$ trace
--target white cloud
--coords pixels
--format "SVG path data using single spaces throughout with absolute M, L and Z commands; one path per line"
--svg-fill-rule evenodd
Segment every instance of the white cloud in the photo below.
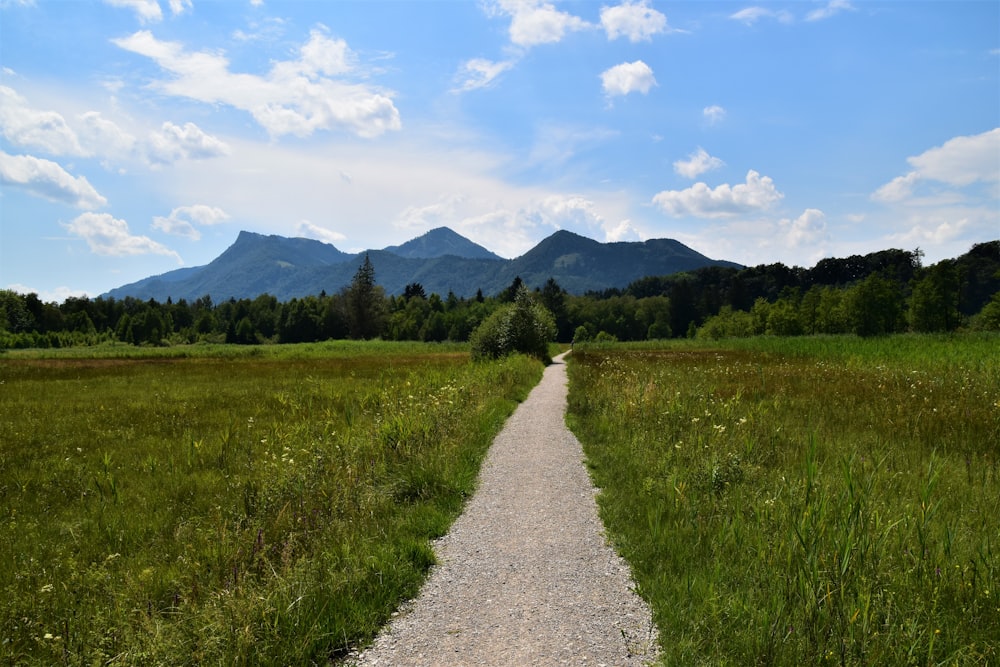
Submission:
M 609 39 L 613 40 L 619 37 L 627 37 L 631 42 L 650 41 L 653 35 L 667 31 L 667 19 L 665 15 L 650 7 L 648 0 L 639 0 L 635 2 L 627 2 L 614 7 L 602 7 L 600 15 L 602 24 Z
M 169 0 L 169 4 L 172 14 L 175 16 L 179 15 L 193 7 L 192 0 Z
M 475 58 L 467 61 L 461 65 L 456 75 L 457 87 L 452 92 L 461 92 L 490 87 L 502 73 L 514 67 L 514 61 L 510 60 L 500 61 L 493 61 L 481 58 Z
M 756 6 L 752 6 L 734 13 L 728 18 L 739 21 L 749 26 L 753 25 L 759 20 L 765 18 L 777 20 L 782 23 L 791 23 L 794 19 L 790 12 L 783 10 L 776 11 L 764 7 Z
M 185 97 L 212 104 L 226 104 L 247 112 L 273 136 L 293 135 L 303 137 L 320 130 L 342 129 L 364 137 L 375 137 L 387 131 L 401 129 L 400 116 L 390 96 L 366 84 L 347 83 L 330 77 L 351 71 L 353 56 L 344 41 L 330 39 L 322 30 L 312 31 L 308 42 L 300 48 L 298 60 L 275 62 L 266 76 L 230 72 L 228 59 L 218 52 L 187 52 L 181 43 L 160 41 L 148 31 L 139 31 L 128 37 L 112 41 L 121 48 L 148 57 L 173 76 L 169 79 L 155 83 L 155 87 L 168 94 Z
M 152 163 L 167 164 L 183 159 L 205 159 L 227 155 L 230 148 L 223 142 L 205 133 L 193 123 L 188 122 L 182 127 L 169 122 L 164 122 L 159 132 L 150 133 L 147 149 L 147 156 Z
M 40 300 L 45 303 L 55 303 L 59 304 L 64 303 L 67 299 L 72 297 L 83 298 L 88 296 L 87 291 L 75 289 L 65 286 L 58 286 L 50 290 L 38 290 L 28 286 L 18 283 L 8 284 L 6 288 L 19 294 L 37 294 Z
M 522 47 L 530 47 L 542 44 L 556 43 L 562 40 L 567 32 L 584 30 L 593 27 L 581 18 L 558 10 L 550 3 L 539 0 L 500 0 L 487 8 L 489 13 L 511 16 L 509 36 L 513 44 Z
M 878 188 L 872 196 L 878 202 L 902 202 L 913 196 L 915 188 L 923 181 L 931 181 L 958 188 L 970 186 L 976 183 L 985 183 L 995 187 L 1000 186 L 1000 127 L 977 135 L 954 137 L 938 147 L 932 148 L 919 155 L 907 159 L 913 170 Z
M 873 200 L 885 202 L 897 202 L 908 198 L 912 195 L 914 186 L 919 178 L 919 174 L 914 171 L 902 176 L 897 177 L 888 183 L 880 187 L 872 196 Z
M 296 235 L 302 237 L 315 239 L 332 245 L 339 242 L 346 240 L 346 236 L 340 233 L 315 224 L 307 220 L 301 220 L 296 227 Z
M 652 69 L 641 60 L 630 63 L 623 63 L 610 68 L 601 74 L 602 88 L 607 96 L 623 96 L 633 92 L 639 92 L 646 94 L 656 83 Z
M 88 154 L 97 154 L 118 159 L 125 159 L 133 153 L 137 144 L 136 138 L 113 121 L 105 119 L 99 112 L 93 111 L 79 115 L 82 125 L 79 132 L 80 141 L 86 148 Z
M 818 209 L 808 208 L 799 217 L 794 220 L 783 219 L 779 224 L 786 234 L 786 242 L 793 247 L 799 247 L 816 244 L 827 237 L 826 231 L 827 227 L 825 214 Z
M 806 21 L 816 21 L 828 19 L 843 11 L 854 11 L 855 7 L 847 0 L 830 0 L 826 6 L 809 12 L 806 17 Z
M 157 0 L 105 0 L 105 3 L 111 6 L 127 9 L 134 11 L 141 24 L 161 21 L 163 17 L 162 10 Z M 171 0 L 171 8 L 174 4 L 174 0 Z
M 666 213 L 676 217 L 687 215 L 704 218 L 718 218 L 763 211 L 782 198 L 783 194 L 777 191 L 771 178 L 763 176 L 751 169 L 747 174 L 746 183 L 733 186 L 722 184 L 713 189 L 703 182 L 697 183 L 688 189 L 677 191 L 663 191 L 654 196 L 653 203 Z
M 448 226 L 460 217 L 459 209 L 466 200 L 462 195 L 452 195 L 444 198 L 435 203 L 423 206 L 408 206 L 394 218 L 393 225 L 398 228 L 427 230 L 442 226 Z
M 27 155 L 12 156 L 0 150 L 0 183 L 21 188 L 34 195 L 82 209 L 92 209 L 99 208 L 107 204 L 107 200 L 97 192 L 84 176 L 74 177 L 55 162 Z
M 640 232 L 632 225 L 631 221 L 626 219 L 614 224 L 606 224 L 603 226 L 605 233 L 605 242 L 641 241 L 645 240 Z
M 693 179 L 710 170 L 722 167 L 725 163 L 721 159 L 711 156 L 703 148 L 699 147 L 695 152 L 689 155 L 689 159 L 685 161 L 679 160 L 673 163 L 674 171 L 678 174 L 687 178 Z
M 724 120 L 727 112 L 724 108 L 718 105 L 711 105 L 703 109 L 703 116 L 710 125 L 714 125 Z
M 229 215 L 221 208 L 200 204 L 174 208 L 168 217 L 155 216 L 152 227 L 165 233 L 184 237 L 194 240 L 200 239 L 201 233 L 194 225 L 208 226 L 222 223 L 229 219 Z
M 179 263 L 183 263 L 179 255 L 165 246 L 145 236 L 131 235 L 127 222 L 113 217 L 109 214 L 84 213 L 63 226 L 71 233 L 84 239 L 93 253 L 98 255 L 118 257 L 151 254 L 155 254 L 174 257 Z
M 15 145 L 36 148 L 53 155 L 86 155 L 76 135 L 62 115 L 54 111 L 43 111 L 31 108 L 25 98 L 9 87 L 0 86 L 0 133 Z
M 954 186 L 963 187 L 977 182 L 994 183 L 1000 182 L 1000 127 L 978 135 L 956 137 L 917 156 L 908 158 L 908 162 L 915 168 L 922 178 L 939 181 Z

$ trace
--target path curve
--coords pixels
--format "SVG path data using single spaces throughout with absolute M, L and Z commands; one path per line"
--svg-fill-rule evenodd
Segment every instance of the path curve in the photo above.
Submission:
M 634 592 L 629 566 L 607 544 L 595 501 L 596 492 L 584 467 L 582 447 L 564 423 L 567 394 L 566 369 L 561 355 L 546 369 L 540 383 L 511 416 L 491 446 L 479 476 L 479 487 L 447 535 L 434 544 L 438 561 L 417 599 L 407 605 L 354 664 L 367 667 L 452 665 L 487 666 L 530 665 L 645 665 L 656 658 L 656 634 L 647 605 Z

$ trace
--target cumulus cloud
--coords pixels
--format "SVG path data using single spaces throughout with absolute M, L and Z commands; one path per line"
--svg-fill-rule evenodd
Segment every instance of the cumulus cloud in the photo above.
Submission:
M 150 58 L 171 75 L 170 79 L 158 82 L 154 85 L 164 93 L 188 98 L 211 104 L 226 104 L 247 112 L 273 136 L 293 135 L 304 137 L 321 130 L 342 129 L 364 137 L 374 137 L 401 127 L 400 116 L 390 96 L 366 84 L 350 83 L 333 78 L 353 71 L 353 54 L 344 41 L 331 39 L 321 30 L 314 28 L 307 43 L 300 47 L 298 59 L 274 63 L 266 76 L 231 72 L 228 58 L 217 52 L 189 52 L 178 42 L 160 41 L 146 30 L 112 41 L 121 48 Z
M 221 208 L 200 204 L 189 206 L 175 207 L 167 217 L 155 216 L 152 227 L 168 234 L 185 237 L 194 240 L 201 239 L 201 234 L 195 225 L 204 226 L 219 224 L 228 220 L 230 216 Z
M 315 224 L 307 220 L 301 220 L 296 227 L 296 234 L 301 237 L 310 238 L 324 242 L 332 245 L 336 243 L 346 240 L 346 236 L 340 233 Z
M 884 202 L 899 202 L 910 198 L 921 181 L 931 181 L 958 188 L 980 183 L 1000 185 L 1000 127 L 977 135 L 954 137 L 940 146 L 932 148 L 919 155 L 906 159 L 913 169 L 877 189 L 871 198 Z
M 626 219 L 613 224 L 607 224 L 603 225 L 605 233 L 605 242 L 611 243 L 613 242 L 640 241 L 645 240 L 638 230 L 632 225 L 631 221 Z
M 752 6 L 738 11 L 730 15 L 730 19 L 739 21 L 749 26 L 764 18 L 777 20 L 782 23 L 791 23 L 794 19 L 791 13 L 785 10 L 772 10 L 764 7 L 756 6 Z
M 54 111 L 44 111 L 31 108 L 26 99 L 9 87 L 0 86 L 0 131 L 7 140 L 16 145 L 38 149 L 52 155 L 86 155 L 76 134 L 68 124 L 62 115 Z
M 107 200 L 97 192 L 84 176 L 74 177 L 55 162 L 28 155 L 10 155 L 0 150 L 0 183 L 23 189 L 34 195 L 82 209 L 97 209 L 107 204 Z
M 724 120 L 727 111 L 722 107 L 718 105 L 711 105 L 703 109 L 703 116 L 710 125 L 716 124 Z
M 462 92 L 490 87 L 502 73 L 512 68 L 514 64 L 513 60 L 496 61 L 480 58 L 474 58 L 463 63 L 455 77 L 457 86 L 452 92 Z
M 656 83 L 652 69 L 641 60 L 630 63 L 623 63 L 610 68 L 601 74 L 602 87 L 606 95 L 610 97 L 617 96 L 623 96 L 633 92 L 639 92 L 646 94 Z
M 753 170 L 748 170 L 745 183 L 734 186 L 723 184 L 713 189 L 702 181 L 685 190 L 663 191 L 654 196 L 653 201 L 663 212 L 676 217 L 687 215 L 704 218 L 719 218 L 763 211 L 782 198 L 783 194 L 776 189 L 771 178 L 764 176 Z
M 228 154 L 228 146 L 223 142 L 205 133 L 190 121 L 182 126 L 167 122 L 143 140 L 139 140 L 130 132 L 97 111 L 88 111 L 68 120 L 56 111 L 34 109 L 30 106 L 25 98 L 9 87 L 0 86 L 0 133 L 13 144 L 37 149 L 49 154 L 100 158 L 121 161 L 133 159 L 144 159 L 153 164 L 169 164 L 181 159 L 205 159 Z
M 85 240 L 93 253 L 104 256 L 127 256 L 155 254 L 174 257 L 179 263 L 183 263 L 179 255 L 165 246 L 145 236 L 132 235 L 126 222 L 105 213 L 84 213 L 63 226 L 71 233 Z
M 181 14 L 189 9 L 193 8 L 192 0 L 169 0 L 169 4 L 172 14 L 176 16 Z
M 722 167 L 725 163 L 721 159 L 711 156 L 703 148 L 699 147 L 695 152 L 690 154 L 687 160 L 678 160 L 673 163 L 674 171 L 678 174 L 687 178 L 693 179 L 710 170 Z
M 81 124 L 79 132 L 80 141 L 86 148 L 88 154 L 98 154 L 108 157 L 123 159 L 132 154 L 137 144 L 135 137 L 116 123 L 103 117 L 100 112 L 92 111 L 80 115 L 79 119 Z
M 811 22 L 823 20 L 830 18 L 844 11 L 854 11 L 855 7 L 847 0 L 830 0 L 830 2 L 824 7 L 813 10 L 806 15 L 806 20 Z
M 799 217 L 794 220 L 785 219 L 780 222 L 780 227 L 785 231 L 787 243 L 793 247 L 800 247 L 814 244 L 825 239 L 827 226 L 825 214 L 821 210 L 810 208 L 804 211 Z
M 159 131 L 152 133 L 149 137 L 147 149 L 147 156 L 151 162 L 161 164 L 171 163 L 183 159 L 206 159 L 222 156 L 229 154 L 229 147 L 223 142 L 205 133 L 193 123 L 189 122 L 182 127 L 169 122 L 164 122 Z
M 499 0 L 487 6 L 488 13 L 497 16 L 509 16 L 511 20 L 509 35 L 511 42 L 520 47 L 530 47 L 542 44 L 556 43 L 562 40 L 567 33 L 587 29 L 592 26 L 582 19 L 567 12 L 559 11 L 551 3 L 538 0 Z
M 105 0 L 105 3 L 111 6 L 121 8 L 133 10 L 141 24 L 160 22 L 163 17 L 162 10 L 157 0 Z M 183 0 L 180 4 L 186 4 L 190 5 L 190 0 Z M 172 9 L 177 0 L 171 0 Z M 179 13 L 175 9 L 174 14 Z
M 636 2 L 627 2 L 614 7 L 602 7 L 600 15 L 602 25 L 606 32 L 608 39 L 613 40 L 622 37 L 627 37 L 631 42 L 650 41 L 653 35 L 667 31 L 667 19 L 665 15 L 650 7 L 648 0 L 640 0 Z
M 919 174 L 916 172 L 911 172 L 905 175 L 897 177 L 879 188 L 871 197 L 877 201 L 887 202 L 897 202 L 909 198 L 912 194 L 915 183 L 919 180 Z

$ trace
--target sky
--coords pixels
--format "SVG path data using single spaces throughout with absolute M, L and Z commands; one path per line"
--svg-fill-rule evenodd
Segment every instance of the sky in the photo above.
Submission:
M 893 248 L 923 251 L 925 265 L 962 254 L 974 244 L 1000 238 L 1000 2 L 823 0 L 786 2 L 479 0 L 394 1 L 162 0 L 0 0 L 0 287 L 60 302 L 69 296 L 94 296 L 148 276 L 210 263 L 244 231 L 319 239 L 347 252 L 396 245 L 444 225 L 506 258 L 517 257 L 560 228 L 604 242 L 673 238 L 712 258 L 752 265 L 778 262 L 807 268 L 820 260 Z

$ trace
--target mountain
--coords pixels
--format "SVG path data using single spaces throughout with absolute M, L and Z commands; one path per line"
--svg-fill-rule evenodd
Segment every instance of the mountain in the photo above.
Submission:
M 385 251 L 404 258 L 420 258 L 427 259 L 450 256 L 472 259 L 481 259 L 502 260 L 503 258 L 462 236 L 447 227 L 441 227 L 429 231 L 423 235 L 398 246 L 391 246 L 384 248 Z
M 711 265 L 740 267 L 731 262 L 713 260 L 672 239 L 655 239 L 644 242 L 601 243 L 567 231 L 558 231 L 520 257 L 508 261 L 447 228 L 439 228 L 401 245 L 366 252 L 375 269 L 377 283 L 389 294 L 401 294 L 409 283 L 420 283 L 428 294 L 453 292 L 460 297 L 472 297 L 480 289 L 486 296 L 501 292 L 518 276 L 531 288 L 542 286 L 550 277 L 573 294 L 623 287 L 644 276 L 672 274 Z M 183 268 L 116 288 L 102 296 L 116 298 L 194 300 L 208 294 L 216 303 L 231 298 L 253 298 L 266 292 L 282 301 L 322 292 L 335 293 L 350 283 L 365 255 L 344 253 L 332 245 L 309 239 L 268 236 L 242 231 L 234 244 L 207 266 Z
M 743 268 L 738 264 L 710 259 L 675 240 L 669 239 L 653 239 L 643 242 L 626 242 L 602 243 L 561 229 L 542 241 L 524 255 L 514 260 L 501 273 L 503 288 L 519 275 L 526 284 L 533 287 L 544 284 L 550 276 L 570 293 L 580 294 L 590 290 L 599 291 L 613 287 L 622 288 L 643 277 L 666 275 L 687 271 L 710 265 Z

